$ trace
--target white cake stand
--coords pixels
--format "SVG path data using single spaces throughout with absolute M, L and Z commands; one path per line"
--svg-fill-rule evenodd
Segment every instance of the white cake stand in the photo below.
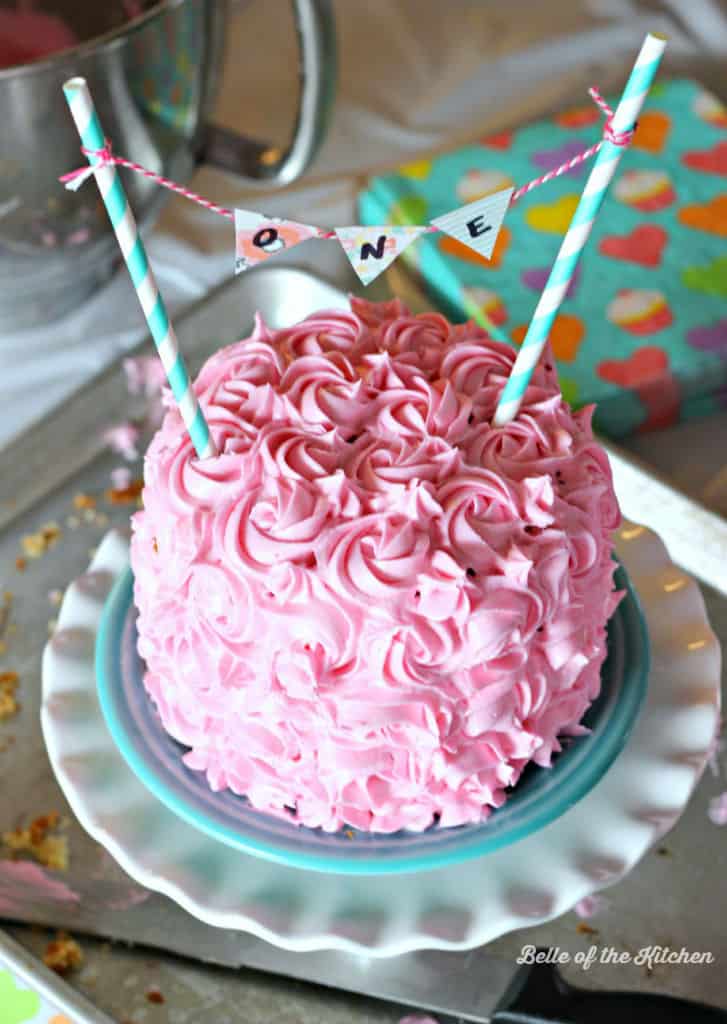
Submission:
M 585 798 L 543 830 L 481 859 L 430 872 L 362 878 L 295 870 L 242 854 L 202 834 L 173 815 L 144 788 L 119 754 L 103 719 L 96 694 L 94 643 L 103 603 L 116 577 L 128 565 L 128 543 L 120 532 L 108 533 L 86 573 L 67 589 L 55 632 L 44 653 L 42 725 L 49 756 L 58 781 L 80 822 L 136 881 L 173 899 L 193 915 L 211 925 L 248 932 L 293 952 L 332 948 L 373 956 L 389 956 L 424 948 L 461 950 L 479 946 L 513 929 L 539 923 L 569 911 L 578 900 L 621 879 L 680 815 L 705 765 L 719 718 L 720 648 L 707 620 L 703 600 L 695 583 L 672 564 L 661 540 L 645 528 L 626 523 L 617 534 L 617 550 L 641 599 L 651 636 L 652 666 L 648 695 L 627 745 L 604 777 Z

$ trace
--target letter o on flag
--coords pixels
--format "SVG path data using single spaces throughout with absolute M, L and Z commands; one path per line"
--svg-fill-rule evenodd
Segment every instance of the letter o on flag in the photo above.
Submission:
M 273 246 L 278 242 L 279 236 L 277 229 L 267 226 L 257 231 L 252 240 L 253 244 L 257 247 L 264 250 Z

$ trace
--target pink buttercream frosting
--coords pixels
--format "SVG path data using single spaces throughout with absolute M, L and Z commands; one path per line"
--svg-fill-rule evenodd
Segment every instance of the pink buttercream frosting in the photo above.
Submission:
M 185 763 L 205 773 L 211 787 L 243 794 L 259 809 L 331 831 L 345 825 L 383 832 L 481 821 L 500 804 L 529 761 L 548 766 L 562 735 L 582 733 L 581 718 L 599 691 L 606 623 L 615 607 L 611 533 L 620 520 L 606 455 L 591 435 L 591 409 L 573 413 L 560 395 L 555 370 L 547 360 L 536 369 L 517 420 L 499 429 L 490 423 L 515 353 L 471 324 L 452 326 L 439 314 L 412 315 L 398 302 L 375 305 L 352 299 L 350 312 L 324 311 L 289 329 L 274 332 L 258 320 L 250 337 L 218 351 L 205 365 L 194 385 L 221 455 L 200 462 L 171 402 L 145 459 L 144 509 L 134 516 L 132 550 L 140 652 L 147 665 L 145 684 L 169 733 L 189 748 Z

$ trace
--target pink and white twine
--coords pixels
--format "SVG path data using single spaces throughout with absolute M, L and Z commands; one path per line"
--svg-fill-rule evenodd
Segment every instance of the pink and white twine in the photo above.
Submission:
M 99 158 L 95 165 L 87 165 L 62 175 L 59 180 L 70 190 L 75 191 L 101 167 L 111 165 L 127 168 L 198 204 L 211 212 L 234 220 L 234 211 L 214 203 L 195 192 L 133 161 L 128 160 L 113 153 L 111 143 L 107 138 L 104 148 L 100 150 L 90 150 L 81 146 L 84 155 Z M 591 87 L 588 93 L 606 117 L 602 138 L 596 143 L 555 168 L 516 189 L 509 200 L 511 205 L 535 188 L 565 173 L 594 156 L 606 140 L 617 146 L 625 146 L 631 142 L 633 131 L 617 132 L 613 130 L 612 123 L 614 112 L 595 87 Z M 319 230 L 318 237 L 328 239 L 337 237 L 334 231 Z M 440 230 L 434 225 L 428 225 L 424 231 L 431 233 Z

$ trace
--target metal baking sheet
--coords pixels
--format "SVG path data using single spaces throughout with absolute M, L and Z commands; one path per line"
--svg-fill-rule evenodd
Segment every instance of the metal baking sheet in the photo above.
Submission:
M 101 494 L 109 483 L 109 471 L 120 460 L 104 451 L 98 439 L 103 427 L 130 414 L 122 372 L 117 364 L 0 455 L 2 514 L 0 538 L 1 588 L 14 594 L 2 666 L 19 672 L 21 714 L 0 725 L 0 831 L 56 809 L 65 817 L 71 857 L 68 871 L 57 877 L 55 886 L 23 887 L 0 873 L 0 916 L 31 919 L 43 924 L 83 925 L 83 931 L 160 948 L 171 929 L 185 929 L 197 935 L 200 959 L 244 962 L 250 937 L 214 931 L 194 921 L 164 897 L 141 890 L 75 822 L 51 774 L 39 729 L 40 658 L 54 610 L 48 596 L 86 568 L 90 551 L 110 525 L 125 525 L 131 507 L 98 504 L 110 522 L 67 526 L 76 493 Z M 580 932 L 573 914 L 537 928 L 503 937 L 488 948 L 493 953 L 514 959 L 525 942 L 559 947 L 573 953 L 594 943 L 632 950 L 656 944 L 712 951 L 720 964 L 727 960 L 727 936 L 714 902 L 722 894 L 727 861 L 724 834 L 706 818 L 708 800 L 727 785 L 707 772 L 679 826 L 624 881 L 606 893 L 606 907 L 590 924 L 597 934 Z M 194 1023 L 205 1020 L 237 1022 L 284 1017 L 322 1022 L 363 1021 L 373 1013 L 365 1002 L 334 993 L 304 992 L 291 980 L 268 980 L 251 971 L 223 972 L 163 955 L 87 941 L 87 967 L 73 979 L 105 1011 L 121 1019 Z M 195 367 L 216 347 L 244 335 L 258 306 L 274 325 L 295 321 L 311 310 L 340 303 L 342 292 L 308 273 L 284 267 L 260 270 L 222 287 L 177 322 L 181 342 Z M 637 966 L 595 965 L 586 976 L 577 971 L 571 978 L 578 984 L 659 991 L 700 998 L 727 1007 L 722 971 L 703 966 L 684 968 L 658 967 L 650 977 Z M 52 520 L 59 523 L 63 536 L 53 549 L 20 572 L 15 569 L 21 537 Z M 727 641 L 727 601 L 708 591 L 706 600 L 716 633 Z M 33 950 L 41 950 L 45 936 L 18 928 L 13 933 Z M 705 459 L 716 459 L 707 422 L 701 447 Z M 380 1021 L 397 1021 L 401 1011 L 379 1006 L 375 1014 Z M 163 992 L 166 1006 L 158 1010 L 146 1000 L 150 990 Z M 655 452 L 662 442 L 654 435 Z

